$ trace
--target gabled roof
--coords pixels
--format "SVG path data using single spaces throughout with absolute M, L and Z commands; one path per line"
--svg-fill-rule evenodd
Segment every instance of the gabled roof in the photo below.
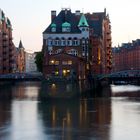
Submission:
M 69 33 L 81 33 L 81 32 L 78 27 L 79 19 L 75 14 L 76 13 L 72 13 L 71 10 L 63 9 L 65 10 L 61 10 L 61 11 L 56 17 L 53 21 L 54 24 L 56 24 L 56 32 L 54 33 L 62 33 L 62 24 L 66 22 L 70 24 L 71 26 L 71 32 Z M 51 26 L 52 22 L 43 33 L 52 33 L 51 30 Z
M 81 33 L 80 28 L 79 30 L 79 26 L 80 26 L 84 25 L 90 27 L 88 28 L 93 29 L 93 35 L 96 36 L 101 36 L 102 38 L 102 27 L 103 21 L 106 17 L 106 12 L 98 12 L 91 14 L 88 13 L 84 15 L 85 14 L 80 15 L 76 15 L 76 14 L 71 12 L 71 10 L 63 9 L 55 18 L 53 21 L 47 28 L 43 33 L 43 34 L 47 33 L 54 34 L 51 32 L 52 24 L 55 24 L 56 26 L 56 32 L 54 33 L 62 33 L 62 24 L 67 23 L 69 23 L 71 26 L 71 32 L 69 33 Z

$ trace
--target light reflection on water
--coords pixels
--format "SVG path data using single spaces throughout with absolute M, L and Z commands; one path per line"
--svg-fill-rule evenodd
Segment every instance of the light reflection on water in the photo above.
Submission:
M 140 91 L 140 86 L 132 85 L 117 85 L 117 86 L 115 85 L 111 85 L 111 89 L 113 93 L 115 93 L 120 92 L 118 93 L 123 92 L 127 92 Z
M 0 101 L 0 140 L 64 140 L 93 140 L 124 140 L 139 139 L 140 135 L 139 133 L 140 125 L 140 97 L 128 96 L 134 93 L 140 94 L 139 90 L 137 91 L 130 91 L 125 98 L 126 91 L 122 92 L 124 89 L 124 85 L 119 93 L 120 86 L 110 86 L 116 90 L 114 92 L 112 89 L 112 95 L 120 97 L 105 97 L 99 98 L 65 99 L 45 100 L 43 102 L 39 96 L 47 97 L 45 96 L 47 93 L 51 93 L 51 86 L 54 94 L 59 94 L 55 89 L 56 89 L 58 85 L 53 85 L 47 87 L 37 82 L 27 82 L 23 83 L 20 83 L 4 87 L 0 87 L 0 100 L 2 96 L 5 101 Z M 72 90 L 76 89 L 71 85 L 66 85 L 66 87 L 59 91 L 66 89 L 68 95 Z M 140 88 L 137 86 L 133 86 L 127 85 L 126 88 L 134 90 Z M 103 89 L 104 95 L 110 92 L 109 88 Z M 82 90 L 82 86 L 76 90 Z

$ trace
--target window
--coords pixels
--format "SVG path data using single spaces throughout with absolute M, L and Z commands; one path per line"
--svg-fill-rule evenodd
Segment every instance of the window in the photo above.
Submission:
M 82 51 L 85 52 L 86 50 L 86 49 L 85 45 L 82 45 Z
M 49 63 L 49 65 L 54 65 L 55 63 L 55 61 L 54 60 L 50 60 Z
M 59 65 L 59 61 L 55 61 L 55 65 Z
M 67 61 L 62 61 L 62 65 L 67 65 L 68 64 Z
M 56 27 L 52 27 L 51 30 L 52 32 L 56 32 Z
M 76 38 L 74 38 L 73 43 L 74 47 L 75 46 L 79 45 L 79 40 Z
M 78 51 L 74 49 L 70 49 L 72 50 L 67 51 L 67 53 L 73 55 L 77 56 L 78 55 Z
M 72 46 L 72 39 L 70 38 L 68 38 L 67 44 L 68 46 Z
M 82 28 L 82 31 L 85 31 L 85 28 Z
M 62 25 L 62 32 L 70 32 L 71 30 L 71 24 L 67 22 L 64 22 Z
M 60 42 L 59 40 L 55 40 L 55 45 L 58 46 L 59 46 Z
M 49 65 L 59 65 L 59 61 L 58 60 L 54 61 L 56 60 L 50 60 L 49 63 Z
M 62 38 L 61 43 L 62 46 L 65 46 L 66 45 L 66 41 L 65 38 Z
M 51 56 L 53 54 L 52 50 L 50 50 L 49 53 Z
M 52 39 L 48 39 L 48 46 L 52 46 Z
M 62 61 L 62 65 L 72 65 L 72 61 L 70 60 L 66 61 Z
M 56 32 L 56 25 L 57 24 L 53 23 L 51 25 L 51 32 Z
M 61 52 L 62 50 L 63 49 L 58 49 L 58 51 L 57 49 L 55 53 L 57 54 Z
M 68 62 L 68 65 L 72 65 L 72 61 L 70 59 Z
M 82 43 L 85 44 L 85 40 L 83 38 Z

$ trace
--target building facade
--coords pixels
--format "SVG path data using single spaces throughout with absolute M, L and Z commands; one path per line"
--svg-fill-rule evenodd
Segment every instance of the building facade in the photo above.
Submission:
M 110 60 L 111 58 L 111 44 L 111 35 L 110 22 L 108 16 L 106 15 L 106 11 L 99 13 L 87 14 L 83 14 L 78 10 L 74 13 L 71 12 L 71 9 L 62 9 L 58 15 L 56 15 L 56 11 L 51 11 L 51 23 L 43 33 L 43 51 L 44 57 L 43 68 L 43 72 L 46 77 L 53 75 L 63 77 L 75 77 L 79 79 L 85 79 L 89 71 L 96 74 L 101 74 L 110 72 L 111 66 Z
M 16 60 L 16 72 L 25 72 L 25 48 L 24 48 L 21 40 L 20 39 L 19 45 L 16 49 L 16 56 L 15 54 Z
M 126 70 L 140 70 L 140 39 L 136 39 L 138 40 L 133 40 L 132 43 L 124 43 L 120 46 L 112 48 L 113 60 L 113 67 L 112 71 L 115 72 Z
M 5 74 L 14 72 L 15 68 L 15 47 L 12 40 L 13 40 L 12 35 L 12 26 L 10 21 L 9 18 L 5 17 L 4 11 L 0 10 L 0 74 Z
M 112 44 L 111 29 L 111 25 L 110 21 L 109 16 L 106 12 L 106 9 L 104 9 L 104 12 L 98 12 L 90 14 L 90 13 L 85 14 L 90 28 L 90 42 L 89 49 L 91 53 L 90 59 L 91 69 L 92 73 L 97 74 L 106 74 L 111 72 L 112 66 Z
M 25 52 L 25 71 L 26 73 L 37 72 L 37 67 L 35 63 L 35 58 L 36 54 L 34 53 Z

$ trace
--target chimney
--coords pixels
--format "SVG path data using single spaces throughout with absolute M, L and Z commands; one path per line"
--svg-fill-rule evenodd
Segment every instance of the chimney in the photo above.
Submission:
M 56 16 L 56 11 L 52 10 L 54 11 L 51 11 L 51 22 L 53 22 L 53 21 Z
M 75 13 L 76 16 L 80 16 L 80 10 L 76 10 Z

